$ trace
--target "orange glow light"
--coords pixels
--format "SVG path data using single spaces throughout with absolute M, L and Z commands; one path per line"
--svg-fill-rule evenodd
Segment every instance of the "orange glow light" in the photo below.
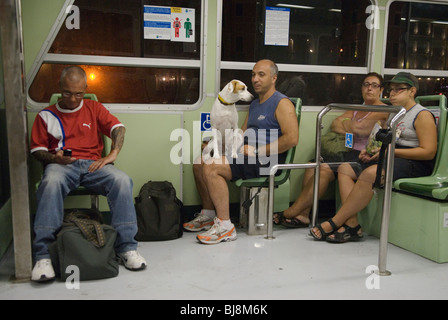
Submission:
M 94 73 L 91 73 L 89 76 L 90 80 L 95 80 L 96 76 Z

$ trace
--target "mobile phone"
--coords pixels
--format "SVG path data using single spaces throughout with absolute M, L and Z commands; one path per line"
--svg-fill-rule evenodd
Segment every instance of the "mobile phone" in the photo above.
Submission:
M 66 150 L 63 150 L 63 155 L 66 156 L 71 157 L 72 155 L 72 150 L 68 149 L 64 149 Z

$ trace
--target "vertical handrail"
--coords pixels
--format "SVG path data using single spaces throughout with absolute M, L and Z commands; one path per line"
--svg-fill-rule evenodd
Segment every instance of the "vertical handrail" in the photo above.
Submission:
M 15 278 L 19 281 L 29 280 L 31 276 L 32 261 L 31 256 L 31 237 L 28 172 L 28 141 L 24 76 L 25 72 L 24 67 L 21 5 L 19 0 L 6 0 L 0 2 L 0 28 L 2 44 L 5 85 L 5 102 L 9 160 L 11 188 L 11 201 L 13 228 L 15 268 Z
M 390 210 L 392 192 L 393 180 L 394 159 L 395 155 L 395 147 L 396 141 L 395 136 L 396 129 L 398 122 L 403 117 L 406 112 L 403 108 L 400 112 L 395 115 L 391 121 L 391 128 L 393 135 L 392 141 L 388 147 L 388 151 L 386 171 L 385 180 L 383 206 L 383 213 L 381 226 L 380 239 L 380 243 L 378 263 L 379 275 L 386 276 L 392 273 L 386 269 L 387 259 L 388 235 L 389 228 Z

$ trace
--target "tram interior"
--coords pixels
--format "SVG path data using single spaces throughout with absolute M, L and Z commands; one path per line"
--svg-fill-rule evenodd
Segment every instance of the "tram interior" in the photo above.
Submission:
M 180 0 L 111 1 L 61 0 L 4 0 L 0 7 L 0 300 L 86 300 L 115 299 L 138 300 L 216 300 L 391 299 L 446 299 L 448 295 L 448 197 L 446 157 L 448 138 L 447 133 L 448 1 L 365 0 L 354 3 L 347 0 L 322 1 Z M 386 234 L 382 230 L 386 190 L 378 189 L 368 207 L 358 214 L 365 235 L 362 241 L 339 245 L 313 241 L 308 228 L 295 229 L 273 226 L 273 238 L 266 237 L 266 230 L 255 235 L 240 225 L 240 190 L 235 184 L 229 183 L 231 216 L 237 227 L 238 240 L 216 245 L 200 245 L 194 232 L 184 232 L 181 238 L 168 241 L 139 242 L 138 250 L 149 261 L 146 270 L 133 273 L 121 266 L 116 278 L 81 282 L 78 288 L 59 280 L 43 284 L 30 282 L 32 224 L 36 187 L 42 173 L 42 166 L 28 154 L 29 133 L 37 113 L 48 105 L 51 96 L 59 91 L 58 78 L 63 67 L 77 64 L 87 71 L 89 91 L 127 126 L 125 146 L 115 164 L 134 180 L 134 197 L 146 181 L 171 181 L 183 203 L 186 220 L 201 209 L 192 171 L 194 141 L 188 144 L 188 156 L 175 163 L 170 156 L 176 141 L 171 137 L 177 129 L 190 139 L 201 139 L 204 134 L 199 128 L 203 114 L 209 113 L 218 92 L 231 79 L 243 80 L 251 90 L 251 71 L 255 62 L 263 58 L 275 60 L 281 69 L 276 88 L 290 97 L 301 100 L 300 136 L 292 164 L 305 164 L 315 157 L 316 128 L 319 112 L 332 103 L 359 105 L 363 103 L 359 85 L 367 72 L 376 71 L 389 80 L 400 71 L 411 71 L 418 77 L 420 86 L 417 102 L 431 110 L 437 120 L 438 146 L 435 169 L 430 176 L 396 181 L 391 188 Z M 193 19 L 193 39 L 173 40 L 151 38 L 145 29 L 144 7 L 188 8 Z M 284 211 L 301 193 L 304 169 L 292 169 L 287 183 L 274 190 L 274 211 Z M 332 216 L 340 205 L 337 183 L 333 183 L 318 203 L 317 219 L 322 222 Z M 288 38 L 275 28 L 269 29 L 267 14 L 288 14 Z M 78 196 L 65 199 L 65 208 L 90 207 L 90 197 Z M 323 118 L 322 134 L 327 133 L 332 121 L 343 112 L 334 109 Z M 105 197 L 100 196 L 99 208 L 107 220 L 110 210 Z M 237 103 L 240 125 L 248 109 L 247 103 Z M 278 32 L 276 41 L 265 36 Z M 390 274 L 380 272 L 382 263 Z M 386 90 L 382 97 L 388 101 Z

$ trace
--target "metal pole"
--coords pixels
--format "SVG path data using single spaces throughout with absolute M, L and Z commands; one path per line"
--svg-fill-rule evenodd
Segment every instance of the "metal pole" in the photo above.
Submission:
M 273 216 L 274 198 L 274 194 L 275 186 L 274 188 L 275 176 L 276 172 L 280 169 L 281 170 L 286 169 L 284 170 L 291 169 L 300 169 L 315 168 L 317 163 L 307 163 L 305 164 L 279 164 L 275 165 L 270 168 L 269 180 L 268 199 L 268 207 L 267 230 L 267 236 L 264 238 L 271 240 L 276 238 L 273 235 Z
M 313 196 L 312 217 L 310 226 L 312 227 L 316 225 L 317 214 L 318 212 L 319 188 L 320 176 L 321 154 L 320 150 L 321 140 L 322 120 L 325 114 L 331 110 L 331 107 L 327 106 L 318 114 L 316 122 L 316 131 L 315 154 L 315 160 L 316 166 L 314 169 L 314 177 Z
M 273 236 L 273 211 L 274 189 L 274 183 L 275 173 L 280 169 L 287 169 L 291 170 L 298 169 L 315 168 L 315 173 L 313 203 L 313 211 L 312 224 L 314 227 L 317 217 L 318 195 L 320 160 L 320 151 L 322 120 L 323 116 L 332 109 L 343 110 L 351 110 L 375 112 L 387 112 L 395 115 L 390 122 L 390 126 L 395 137 L 396 126 L 398 122 L 405 115 L 406 111 L 402 106 L 382 106 L 362 105 L 330 104 L 321 111 L 318 115 L 316 123 L 316 162 L 305 164 L 281 164 L 273 166 L 270 171 L 268 197 L 268 222 L 266 239 L 275 239 Z M 395 149 L 395 139 L 393 138 L 391 143 L 388 148 L 387 166 L 385 173 L 385 194 L 383 202 L 383 215 L 380 239 L 379 262 L 379 275 L 390 275 L 391 273 L 386 270 L 387 252 L 388 234 L 393 177 L 393 168 Z
M 5 85 L 5 99 L 9 158 L 11 189 L 11 195 L 15 264 L 15 278 L 20 281 L 29 279 L 31 275 L 32 262 L 31 255 L 31 237 L 28 176 L 28 155 L 29 151 L 28 142 L 24 78 L 25 80 L 21 16 L 20 0 L 5 0 L 0 2 L 0 28 L 2 44 Z
M 389 228 L 390 210 L 392 191 L 393 181 L 393 177 L 395 146 L 396 141 L 395 137 L 395 133 L 398 121 L 400 121 L 406 112 L 404 108 L 398 112 L 391 121 L 391 127 L 393 135 L 392 141 L 388 148 L 387 165 L 386 167 L 384 192 L 383 209 L 383 214 L 382 218 L 380 238 L 379 259 L 378 268 L 379 266 L 379 275 L 384 276 L 391 275 L 391 272 L 386 270 L 387 258 L 388 234 Z

